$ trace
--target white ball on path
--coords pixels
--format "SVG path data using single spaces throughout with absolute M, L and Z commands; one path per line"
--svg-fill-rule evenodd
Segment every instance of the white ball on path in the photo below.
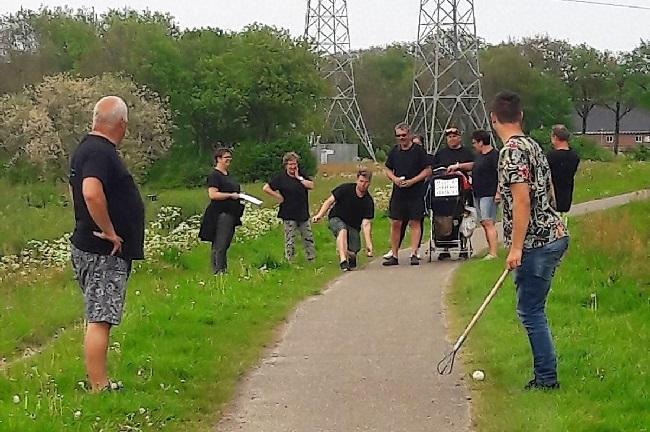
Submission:
M 475 370 L 472 374 L 472 378 L 477 381 L 483 381 L 485 378 L 485 373 L 481 370 Z

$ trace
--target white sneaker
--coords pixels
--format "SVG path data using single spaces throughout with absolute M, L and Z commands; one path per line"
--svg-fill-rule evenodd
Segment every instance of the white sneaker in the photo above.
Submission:
M 383 259 L 387 260 L 393 257 L 393 253 L 392 250 L 389 250 L 387 253 L 382 256 L 383 258 Z
M 487 261 L 492 260 L 497 258 L 497 256 L 489 254 L 486 255 L 486 256 L 482 258 L 482 261 Z

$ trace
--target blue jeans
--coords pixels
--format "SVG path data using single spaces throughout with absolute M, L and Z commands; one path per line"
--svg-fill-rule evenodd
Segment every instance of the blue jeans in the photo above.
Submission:
M 516 308 L 517 314 L 523 326 L 527 332 L 534 360 L 534 375 L 537 383 L 543 385 L 554 385 L 557 381 L 556 358 L 551 333 L 549 329 L 545 312 L 546 299 L 550 289 L 552 280 L 555 270 L 568 247 L 569 238 L 565 236 L 542 247 L 523 250 L 521 266 L 516 269 L 513 276 L 516 287 L 517 304 Z

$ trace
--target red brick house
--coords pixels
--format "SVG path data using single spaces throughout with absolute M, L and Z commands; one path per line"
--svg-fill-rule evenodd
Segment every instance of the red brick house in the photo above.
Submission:
M 619 150 L 625 152 L 633 149 L 637 146 L 643 144 L 650 147 L 650 111 L 638 108 L 632 110 L 622 118 L 620 123 L 619 144 Z M 585 135 L 592 139 L 603 147 L 608 149 L 613 150 L 615 139 L 614 133 L 615 123 L 614 113 L 610 110 L 604 107 L 596 106 L 590 113 L 587 120 L 587 130 Z M 582 120 L 577 114 L 573 114 L 573 128 L 575 135 L 581 135 Z

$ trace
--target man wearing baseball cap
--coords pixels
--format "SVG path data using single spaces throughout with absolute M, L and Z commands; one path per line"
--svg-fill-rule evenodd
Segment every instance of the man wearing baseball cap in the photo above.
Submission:
M 457 127 L 450 127 L 445 130 L 445 134 L 447 142 L 447 146 L 439 149 L 433 158 L 432 166 L 434 170 L 442 167 L 447 168 L 448 172 L 457 171 L 461 171 L 468 172 L 472 170 L 475 157 L 472 151 L 462 145 L 461 132 Z M 443 252 L 438 255 L 438 260 L 444 260 L 450 258 L 449 252 Z

